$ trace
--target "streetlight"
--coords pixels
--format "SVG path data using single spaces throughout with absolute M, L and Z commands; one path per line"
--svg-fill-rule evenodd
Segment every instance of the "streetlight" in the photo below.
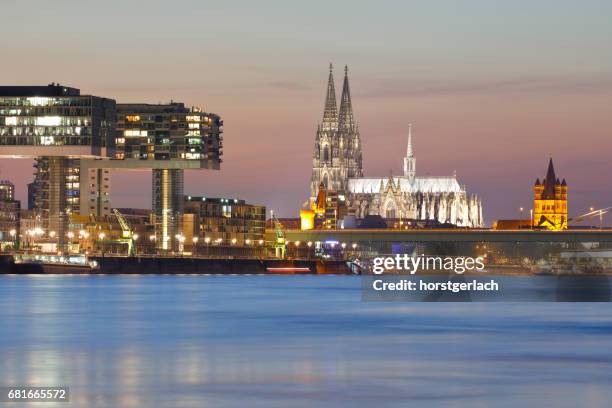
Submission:
M 196 256 L 197 254 L 197 242 L 199 241 L 199 237 L 195 236 L 193 238 L 192 236 L 193 248 L 193 255 Z
M 534 208 L 530 209 L 530 228 L 532 231 L 534 222 L 533 217 L 533 209 Z
M 155 235 L 150 235 L 149 238 L 150 241 L 155 241 Z
M 69 232 L 66 234 L 69 239 L 70 239 L 74 238 L 74 234 L 73 232 Z
M 50 231 L 49 234 L 50 238 L 54 238 L 56 234 L 56 232 L 54 231 Z

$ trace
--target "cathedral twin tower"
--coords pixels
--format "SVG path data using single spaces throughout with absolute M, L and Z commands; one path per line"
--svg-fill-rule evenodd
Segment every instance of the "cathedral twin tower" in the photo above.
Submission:
M 339 192 L 346 192 L 348 188 L 348 178 L 363 177 L 361 142 L 358 125 L 356 124 L 353 113 L 348 78 L 348 69 L 346 66 L 339 111 L 337 107 L 332 64 L 330 67 L 325 106 L 322 123 L 318 126 L 313 158 L 313 171 L 311 181 L 311 198 L 314 199 L 317 195 L 321 182 L 327 189 Z
M 460 185 L 455 175 L 439 177 L 420 177 L 415 174 L 415 158 L 412 147 L 412 134 L 409 126 L 407 151 L 404 160 L 404 174 L 399 176 L 379 177 L 363 177 L 362 150 L 359 129 L 354 117 L 349 86 L 348 70 L 345 66 L 343 86 L 339 110 L 337 106 L 333 73 L 331 63 L 329 74 L 323 119 L 318 126 L 314 149 L 312 174 L 310 188 L 310 203 L 316 203 L 321 184 L 326 190 L 337 194 L 345 204 L 349 215 L 354 215 L 358 220 L 370 215 L 380 216 L 385 219 L 431 220 L 443 224 L 471 227 L 483 226 L 481 201 L 477 196 L 467 194 L 465 187 Z M 320 211 L 324 203 L 318 203 L 316 208 Z

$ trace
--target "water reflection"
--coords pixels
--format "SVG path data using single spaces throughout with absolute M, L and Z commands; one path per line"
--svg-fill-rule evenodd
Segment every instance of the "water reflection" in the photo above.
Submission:
M 369 407 L 385 400 L 385 405 L 480 406 L 601 406 L 612 397 L 612 317 L 609 304 L 515 303 L 502 304 L 484 303 L 362 303 L 359 277 L 182 277 L 162 276 L 140 277 L 55 277 L 0 277 L 0 384 L 69 385 L 72 405 L 92 407 L 132 407 L 307 406 L 320 405 Z

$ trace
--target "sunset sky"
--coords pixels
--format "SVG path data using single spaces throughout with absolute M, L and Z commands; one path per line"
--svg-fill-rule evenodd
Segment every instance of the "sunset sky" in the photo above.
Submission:
M 171 99 L 217 113 L 224 118 L 224 160 L 221 171 L 187 171 L 186 194 L 242 198 L 266 206 L 282 216 L 296 216 L 308 194 L 316 127 L 322 116 L 329 62 L 335 64 L 336 88 L 340 92 L 344 64 L 348 64 L 355 117 L 360 126 L 366 176 L 401 174 L 408 124 L 412 122 L 417 175 L 450 175 L 456 170 L 460 182 L 483 199 L 486 223 L 498 218 L 517 218 L 520 206 L 532 208 L 532 183 L 545 175 L 548 159 L 552 154 L 558 175 L 568 180 L 570 216 L 580 215 L 590 206 L 612 206 L 612 23 L 612 1 L 375 1 L 242 2 L 170 1 L 124 2 L 50 1 L 30 2 L 4 1 L 0 18 L 0 85 L 43 85 L 53 81 L 82 89 L 82 93 L 114 98 L 119 102 L 167 102 Z M 150 207 L 151 190 L 150 172 L 113 173 L 113 207 Z M 26 201 L 26 183 L 32 180 L 31 160 L 0 160 L 0 177 L 16 182 L 18 199 Z

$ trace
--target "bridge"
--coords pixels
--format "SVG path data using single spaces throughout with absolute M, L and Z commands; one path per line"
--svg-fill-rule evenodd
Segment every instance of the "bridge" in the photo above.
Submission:
M 500 230 L 478 229 L 437 229 L 415 230 L 371 229 L 335 229 L 333 230 L 284 230 L 285 238 L 289 243 L 298 241 L 302 243 L 315 242 L 336 241 L 340 243 L 379 242 L 509 242 L 612 242 L 612 229 L 575 229 L 562 231 L 530 230 Z M 276 239 L 275 230 L 266 230 L 266 241 L 271 242 Z

